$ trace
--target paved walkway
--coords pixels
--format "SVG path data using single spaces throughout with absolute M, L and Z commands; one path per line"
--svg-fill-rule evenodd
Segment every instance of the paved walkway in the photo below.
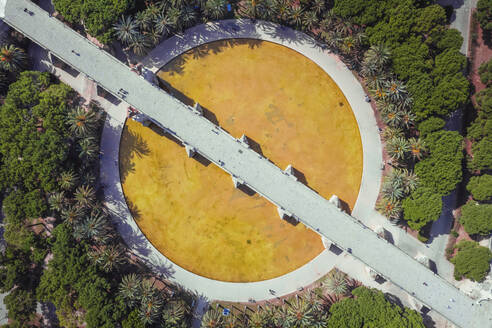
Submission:
M 451 19 L 450 27 L 459 30 L 464 40 L 462 45 L 459 51 L 466 56 L 468 55 L 470 40 L 470 24 L 472 9 L 476 8 L 476 4 L 478 0 L 439 0 L 436 2 L 442 6 L 452 6 L 454 9 Z
M 6 22 L 37 42 L 48 48 L 59 57 L 93 78 L 106 89 L 116 95 L 123 88 L 126 95 L 119 96 L 168 128 L 171 133 L 197 150 L 208 159 L 225 170 L 248 184 L 253 189 L 287 212 L 292 213 L 306 225 L 336 243 L 383 275 L 456 324 L 462 327 L 490 327 L 492 322 L 492 313 L 489 302 L 479 305 L 398 249 L 380 238 L 374 233 L 348 215 L 340 211 L 332 204 L 305 186 L 296 181 L 265 159 L 178 101 L 133 73 L 125 66 L 58 21 L 49 17 L 47 13 L 27 0 L 0 0 L 0 15 Z M 276 34 L 298 38 L 296 33 L 271 24 L 267 24 Z M 114 162 L 116 171 L 119 163 Z

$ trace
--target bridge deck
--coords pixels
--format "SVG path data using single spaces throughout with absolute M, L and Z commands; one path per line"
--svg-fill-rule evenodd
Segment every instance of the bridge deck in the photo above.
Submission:
M 377 236 L 374 232 L 362 225 L 350 216 L 340 211 L 332 204 L 312 190 L 288 176 L 278 167 L 245 146 L 227 133 L 194 112 L 187 106 L 146 81 L 123 64 L 54 18 L 28 0 L 0 0 L 0 14 L 7 23 L 81 72 L 93 79 L 105 89 L 117 96 L 120 88 L 128 91 L 125 101 L 160 123 L 174 133 L 177 137 L 196 149 L 205 157 L 242 181 L 275 204 L 298 217 L 303 223 L 343 248 L 350 249 L 353 255 L 394 283 L 413 295 L 420 301 L 441 314 L 457 325 L 466 328 L 492 327 L 492 315 L 488 304 L 479 305 L 460 291 L 397 248 Z M 24 12 L 25 7 L 32 13 Z

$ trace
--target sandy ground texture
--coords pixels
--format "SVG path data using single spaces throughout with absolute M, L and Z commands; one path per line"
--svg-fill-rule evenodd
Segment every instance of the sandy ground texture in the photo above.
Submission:
M 305 57 L 290 49 L 268 42 L 253 40 L 230 40 L 216 42 L 198 47 L 177 58 L 164 67 L 159 75 L 168 90 L 190 104 L 197 100 L 205 109 L 205 115 L 236 137 L 246 134 L 261 150 L 265 156 L 281 167 L 292 164 L 309 186 L 327 198 L 336 193 L 348 208 L 353 208 L 359 189 L 362 172 L 362 148 L 357 124 L 351 109 L 343 94 L 333 81 L 322 69 Z M 123 133 L 120 151 L 120 170 L 123 187 L 130 209 L 147 238 L 168 258 L 184 268 L 202 276 L 224 281 L 244 282 L 270 279 L 294 270 L 308 262 L 322 252 L 323 248 L 318 235 L 301 225 L 294 226 L 279 219 L 275 207 L 264 198 L 233 188 L 230 176 L 215 166 L 202 161 L 189 160 L 182 146 L 163 136 L 158 131 L 142 127 L 129 121 Z

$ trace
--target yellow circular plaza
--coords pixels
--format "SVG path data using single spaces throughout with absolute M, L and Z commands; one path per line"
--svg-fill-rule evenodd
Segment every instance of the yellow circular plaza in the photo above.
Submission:
M 308 185 L 327 199 L 336 193 L 350 211 L 354 206 L 359 190 L 362 173 L 362 146 L 356 121 L 349 104 L 338 86 L 321 68 L 304 56 L 286 47 L 265 41 L 232 39 L 210 43 L 195 48 L 176 58 L 161 69 L 158 75 L 167 91 L 189 104 L 199 102 L 205 110 L 205 115 L 235 137 L 245 134 L 260 146 L 262 153 L 283 170 L 290 163 L 303 174 Z M 213 164 L 188 158 L 183 147 L 165 136 L 155 127 L 144 127 L 129 119 L 123 131 L 120 148 L 120 171 L 123 190 L 129 207 L 139 227 L 154 246 L 173 262 L 196 274 L 221 281 L 248 282 L 270 279 L 295 270 L 321 253 L 323 246 L 319 236 L 301 224 L 295 226 L 279 219 L 275 206 L 256 194 L 251 196 L 233 187 L 231 177 Z

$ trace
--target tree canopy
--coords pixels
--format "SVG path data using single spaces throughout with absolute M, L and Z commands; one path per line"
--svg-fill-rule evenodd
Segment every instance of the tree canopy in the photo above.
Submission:
M 467 241 L 463 240 L 455 246 L 458 250 L 458 253 L 450 260 L 455 265 L 454 270 L 454 275 L 455 279 L 460 280 L 464 277 L 476 281 L 482 281 L 486 276 L 490 270 L 490 265 L 489 263 L 492 259 L 492 252 L 486 247 L 480 246 L 476 241 Z
M 425 142 L 429 149 L 430 155 L 415 165 L 415 171 L 422 186 L 428 188 L 433 192 L 439 195 L 445 195 L 452 191 L 461 180 L 462 176 L 462 166 L 463 154 L 462 137 L 457 131 L 440 131 L 432 133 L 425 137 Z
M 359 287 L 351 291 L 355 298 L 346 298 L 332 305 L 329 310 L 330 314 L 328 325 L 331 328 L 353 328 L 376 327 L 399 328 L 423 328 L 424 326 L 421 316 L 415 311 L 392 304 L 386 300 L 383 293 L 375 289 L 371 289 L 364 287 Z
M 464 227 L 467 233 L 472 234 L 489 235 L 492 231 L 492 204 L 479 204 L 473 201 L 468 203 L 461 208 L 462 214 L 461 212 L 460 222 Z
M 52 0 L 56 10 L 61 13 L 66 20 L 71 23 L 83 23 L 89 34 L 95 37 L 102 43 L 109 43 L 112 39 L 112 27 L 120 17 L 134 6 L 135 0 Z
M 480 176 L 473 176 L 470 180 L 466 187 L 467 189 L 472 195 L 475 200 L 482 201 L 489 201 L 492 197 L 492 175 L 486 174 Z M 492 222 L 492 216 L 491 219 Z
M 408 198 L 404 199 L 402 203 L 404 218 L 412 230 L 419 230 L 429 223 L 438 219 L 442 210 L 442 204 L 441 195 L 434 193 L 430 188 L 420 187 L 410 194 Z
M 479 0 L 477 3 L 477 11 L 476 16 L 480 24 L 483 29 L 488 31 L 492 31 L 492 0 Z

